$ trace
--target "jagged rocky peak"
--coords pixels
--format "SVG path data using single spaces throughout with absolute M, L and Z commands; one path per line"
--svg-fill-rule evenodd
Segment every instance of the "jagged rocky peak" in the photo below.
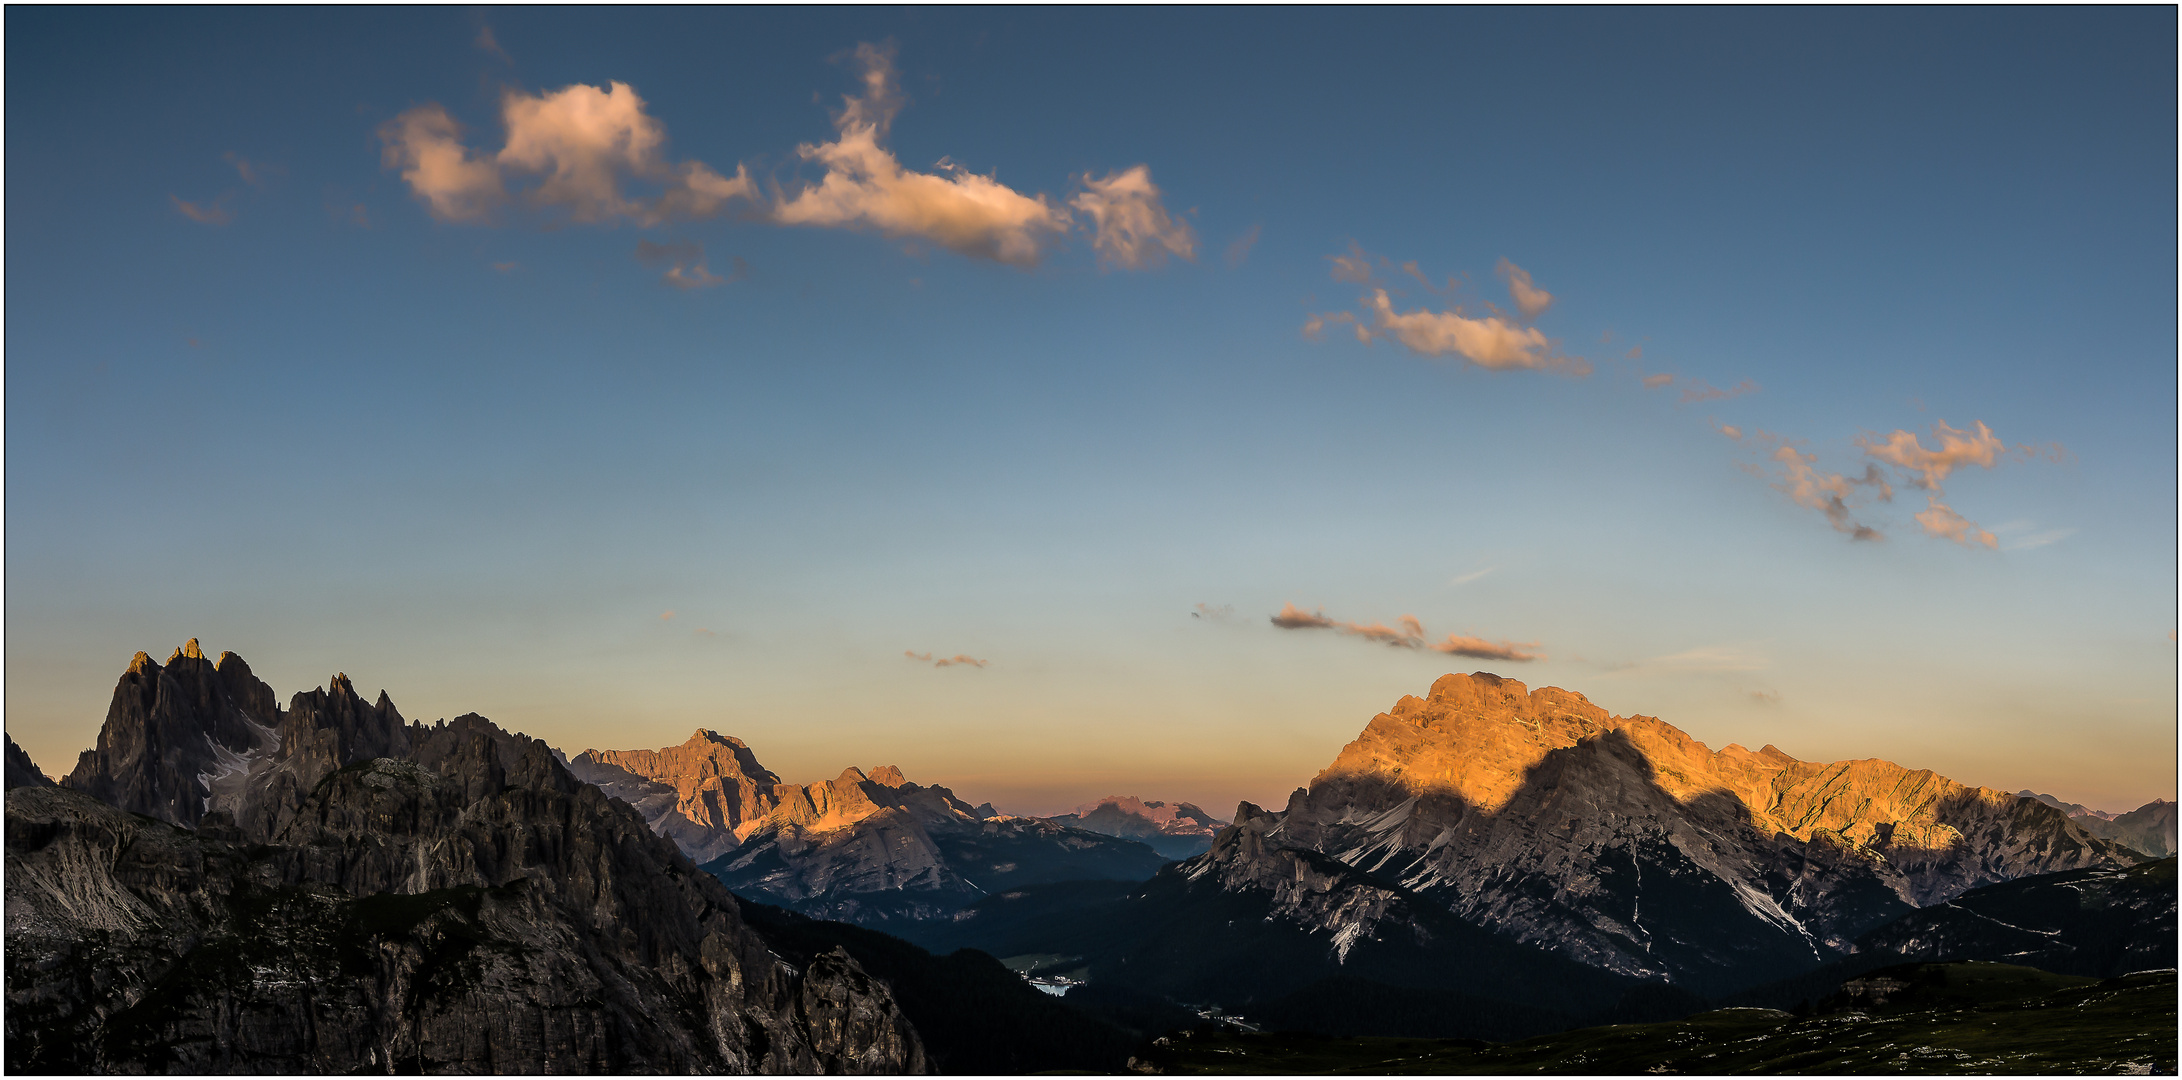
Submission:
M 164 666 L 139 651 L 117 683 L 95 747 L 84 752 L 62 784 L 123 809 L 192 827 L 213 813 L 227 813 L 252 839 L 267 840 L 324 774 L 359 760 L 405 754 L 409 744 L 405 723 L 383 690 L 374 704 L 361 699 L 345 674 L 336 674 L 326 688 L 296 694 L 284 711 L 271 687 L 256 677 L 242 657 L 228 651 L 210 662 L 194 637 L 172 653 Z
M 5 761 L 5 789 L 28 786 L 50 786 L 55 783 L 39 769 L 28 755 L 9 736 L 6 740 Z
M 310 1072 L 905 1073 L 925 1070 L 921 1043 L 887 990 L 843 954 L 790 968 L 741 919 L 739 904 L 621 803 L 574 779 L 547 745 L 473 714 L 401 731 L 407 753 L 356 760 L 319 778 L 263 842 L 236 843 L 231 828 L 177 829 L 118 812 L 71 790 L 13 793 L 8 800 L 7 949 L 11 994 L 6 1041 L 9 1072 Z M 324 718 L 362 721 L 391 711 L 362 704 L 342 678 L 311 702 Z
M 569 762 L 569 769 L 579 778 L 634 806 L 657 832 L 672 839 L 693 858 L 705 862 L 735 848 L 778 804 L 779 777 L 762 765 L 744 741 L 700 727 L 681 745 L 653 750 L 587 750 Z

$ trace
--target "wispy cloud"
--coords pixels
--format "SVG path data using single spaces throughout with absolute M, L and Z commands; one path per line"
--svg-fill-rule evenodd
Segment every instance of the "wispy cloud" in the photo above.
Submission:
M 1533 320 L 1550 306 L 1554 299 L 1552 294 L 1535 286 L 1530 274 L 1507 259 L 1501 258 L 1495 268 L 1495 274 L 1507 280 L 1512 299 L 1522 320 Z
M 2007 551 L 2030 550 L 2055 544 L 2078 532 L 2078 528 L 2068 527 L 2039 530 L 2034 523 L 2026 521 L 2015 521 L 1992 528 L 2001 539 L 2001 550 Z
M 1224 254 L 1226 265 L 1232 269 L 1241 266 L 1246 260 L 1250 252 L 1261 236 L 1263 224 L 1254 224 L 1227 247 Z
M 1697 647 L 1673 654 L 1655 657 L 1620 666 L 1619 670 L 1662 670 L 1701 673 L 1731 673 L 1763 670 L 1771 667 L 1771 661 L 1765 654 L 1750 646 L 1715 645 Z
M 1658 389 L 1679 383 L 1682 387 L 1678 403 L 1686 404 L 1724 400 L 1757 393 L 1760 387 L 1753 381 L 1745 378 L 1727 389 L 1715 388 L 1702 379 L 1682 378 L 1665 372 L 1641 376 L 1641 383 L 1647 390 Z M 1632 350 L 1629 358 L 1637 358 L 1638 350 Z
M 1722 400 L 1756 393 L 1759 388 L 1751 379 L 1744 379 L 1726 389 L 1715 388 L 1702 380 L 1686 380 L 1679 401 L 1684 404 Z
M 1085 221 L 1101 265 L 1135 270 L 1157 265 L 1170 255 L 1194 261 L 1199 242 L 1190 224 L 1167 211 L 1147 165 L 1139 164 L 1098 177 L 1085 173 L 1066 202 L 1022 192 L 944 158 L 925 171 L 905 167 L 886 143 L 892 122 L 905 105 L 891 45 L 864 43 L 851 53 L 859 71 L 859 91 L 843 96 L 832 140 L 799 145 L 796 155 L 822 169 L 819 179 L 762 192 L 741 163 L 728 175 L 695 158 L 676 161 L 666 153 L 666 130 L 628 83 L 578 84 L 539 93 L 508 89 L 499 102 L 505 138 L 498 150 L 468 146 L 461 125 L 437 102 L 418 105 L 380 126 L 384 166 L 397 171 L 435 219 L 489 225 L 515 206 L 572 223 L 657 225 L 734 213 L 779 225 L 867 230 L 1024 268 L 1037 265 L 1049 249 Z M 729 281 L 690 263 L 668 274 L 670 283 L 689 288 Z M 504 57 L 488 26 L 479 30 L 478 47 Z
M 1481 579 L 1494 572 L 1497 567 L 1486 567 L 1481 569 L 1465 573 L 1457 576 L 1450 581 L 1451 586 L 1461 586 Z
M 1198 603 L 1190 613 L 1192 617 L 1211 621 L 1222 622 L 1233 621 L 1236 617 L 1236 609 L 1231 605 L 1221 605 L 1215 606 L 1205 603 Z
M 238 176 L 245 184 L 260 190 L 264 190 L 273 174 L 285 172 L 280 167 L 260 162 L 254 162 L 233 151 L 223 154 L 223 160 L 236 170 Z
M 660 279 L 667 285 L 684 290 L 720 285 L 743 279 L 747 273 L 747 263 L 739 257 L 732 257 L 733 271 L 727 278 L 711 273 L 706 266 L 703 247 L 693 242 L 660 244 L 640 239 L 632 256 L 645 265 L 665 268 Z
M 1936 494 L 1927 496 L 1927 509 L 1913 516 L 1929 535 L 1949 539 L 1967 546 L 1980 546 L 1997 550 L 1998 542 L 1995 534 L 1976 525 L 1939 500 Z
M 988 660 L 978 659 L 961 654 L 935 659 L 931 652 L 920 654 L 913 651 L 905 650 L 904 655 L 913 661 L 930 664 L 936 668 L 944 668 L 952 666 L 966 666 L 980 668 L 990 665 Z
M 837 137 L 831 142 L 801 146 L 798 154 L 825 167 L 824 177 L 774 206 L 773 218 L 784 224 L 873 229 L 889 237 L 922 239 L 965 255 L 1026 267 L 1037 264 L 1048 245 L 1071 228 L 1071 215 L 1043 195 L 1029 196 L 942 159 L 937 174 L 905 169 L 881 141 L 904 102 L 894 70 L 892 46 L 860 44 L 853 55 L 862 67 L 863 94 L 846 96 L 836 119 Z
M 1525 662 L 1541 658 L 1537 643 L 1493 642 L 1475 636 L 1451 634 L 1439 642 L 1427 642 L 1422 622 L 1412 615 L 1401 615 L 1393 624 L 1344 622 L 1329 618 L 1321 611 L 1307 612 L 1285 602 L 1282 610 L 1269 618 L 1273 626 L 1283 629 L 1325 629 L 1398 648 L 1432 651 L 1475 658 Z
M 1751 690 L 1748 695 L 1752 700 L 1762 705 L 1775 705 L 1781 703 L 1782 695 L 1776 691 L 1760 690 Z
M 1423 357 L 1456 357 L 1488 370 L 1551 370 L 1579 376 L 1590 373 L 1591 366 L 1580 357 L 1564 355 L 1541 331 L 1523 322 L 1552 302 L 1551 295 L 1533 286 L 1527 273 L 1502 259 L 1500 273 L 1508 279 L 1521 316 L 1512 320 L 1487 304 L 1490 313 L 1472 316 L 1458 306 L 1439 311 L 1429 307 L 1398 311 L 1388 286 L 1380 281 L 1376 270 L 1392 264 L 1382 257 L 1373 257 L 1352 241 L 1349 253 L 1328 257 L 1334 280 L 1368 285 L 1360 312 L 1348 311 L 1309 314 L 1303 329 L 1306 337 L 1317 339 L 1329 325 L 1348 325 L 1362 344 L 1389 338 Z M 1401 271 L 1432 287 L 1413 262 L 1402 265 Z
M 473 43 L 479 50 L 497 58 L 505 63 L 513 64 L 512 58 L 497 40 L 493 30 L 489 25 L 481 25 L 478 34 Z
M 1860 541 L 1884 540 L 1883 532 L 1855 520 L 1848 504 L 1861 488 L 1871 488 L 1882 502 L 1891 500 L 1892 490 L 1876 467 L 1868 465 L 1864 475 L 1855 477 L 1815 469 L 1817 455 L 1803 452 L 1785 443 L 1772 450 L 1771 459 L 1780 469 L 1777 475 L 1767 475 L 1769 482 L 1799 505 L 1820 510 L 1834 529 Z
M 1942 483 L 1957 469 L 1974 467 L 1990 470 L 2008 458 L 2025 459 L 2044 456 L 2060 461 L 2067 453 L 2056 443 L 2041 449 L 2024 443 L 2010 449 L 1983 421 L 1975 421 L 1970 429 L 1955 429 L 1940 419 L 1932 428 L 1933 447 L 1927 449 L 1918 434 L 1898 429 L 1886 435 L 1866 434 L 1857 438 L 1855 443 L 1870 459 L 1895 467 L 1909 484 L 1927 491 L 1927 509 L 1913 516 L 1928 535 L 1951 540 L 1965 546 L 1998 549 L 1997 535 L 1968 520 L 1943 501 Z
M 1188 261 L 1195 258 L 1197 239 L 1188 224 L 1169 215 L 1161 201 L 1159 188 L 1152 183 L 1148 166 L 1140 164 L 1096 180 L 1086 173 L 1080 180 L 1083 189 L 1071 200 L 1071 205 L 1093 219 L 1093 247 L 1103 265 L 1135 270 L 1160 265 L 1170 253 Z
M 187 201 L 170 194 L 170 200 L 177 211 L 191 220 L 201 223 L 216 226 L 224 226 L 232 222 L 233 214 L 225 204 L 228 200 L 227 195 L 208 203 L 200 204 Z
M 663 621 L 670 621 L 674 619 L 677 614 L 675 610 L 669 609 L 661 613 L 660 618 Z

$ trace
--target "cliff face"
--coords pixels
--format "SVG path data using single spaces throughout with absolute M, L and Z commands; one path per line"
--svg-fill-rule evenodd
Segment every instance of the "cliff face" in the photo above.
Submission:
M 777 803 L 774 793 L 780 778 L 762 767 L 743 741 L 701 728 L 681 746 L 654 750 L 588 750 L 569 763 L 573 774 L 634 806 L 659 833 L 672 839 L 692 858 L 703 863 L 731 851 L 769 816 Z
M 1046 819 L 1057 824 L 1144 842 L 1169 859 L 1185 859 L 1209 850 L 1214 835 L 1228 824 L 1192 803 L 1147 802 L 1133 796 L 1111 796 L 1076 808 L 1072 813 Z
M 139 652 L 117 684 L 97 745 L 82 754 L 76 767 L 61 783 L 119 808 L 189 826 L 221 812 L 253 840 L 268 840 L 285 822 L 285 817 L 326 774 L 357 761 L 407 753 L 409 734 L 406 723 L 382 690 L 375 704 L 362 701 L 345 675 L 336 674 L 325 688 L 295 695 L 288 710 L 281 711 L 271 688 L 256 678 L 241 657 L 224 652 L 216 665 L 206 659 L 193 638 L 161 665 Z
M 945 787 L 914 784 L 897 767 L 849 768 L 831 780 L 805 785 L 782 783 L 742 741 L 702 729 L 680 746 L 657 750 L 587 751 L 569 763 L 574 775 L 631 804 L 653 828 L 736 891 L 818 917 L 873 923 L 944 917 L 991 890 L 1032 882 L 1094 878 L 1147 879 L 1164 860 L 1143 844 L 1037 819 L 996 814 L 990 806 L 972 807 Z
M 1753 753 L 1736 745 L 1714 752 L 1656 718 L 1611 716 L 1579 695 L 1482 674 L 1444 676 L 1425 699 L 1407 697 L 1379 716 L 1261 832 L 1268 847 L 1310 850 L 1397 882 L 1468 920 L 1610 971 L 1717 988 L 1739 971 L 1805 966 L 1850 948 L 1857 935 L 1884 921 L 1980 885 L 2059 870 L 2132 864 L 2134 855 L 2086 833 L 2046 805 L 1877 760 L 1819 764 L 1798 761 L 1770 746 Z
M 926 1067 L 921 1043 L 888 992 L 844 953 L 820 955 L 798 970 L 782 962 L 742 920 L 736 900 L 626 805 L 575 779 L 547 746 L 475 718 L 386 730 L 391 704 L 365 705 L 340 683 L 323 694 L 299 695 L 258 773 L 275 780 L 239 798 L 250 824 L 218 803 L 191 827 L 128 813 L 67 787 L 22 786 L 6 793 L 7 1068 L 11 1071 L 920 1072 Z M 120 779 L 123 792 L 179 793 L 197 778 L 155 775 L 156 754 L 91 756 L 87 778 Z M 170 714 L 159 734 L 102 731 L 100 749 L 191 745 Z M 344 755 L 292 803 L 276 802 L 285 785 Z M 117 714 L 120 724 L 155 717 L 157 708 Z

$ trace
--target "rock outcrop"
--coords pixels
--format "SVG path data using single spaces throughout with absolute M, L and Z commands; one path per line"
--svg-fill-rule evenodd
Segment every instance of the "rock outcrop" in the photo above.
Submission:
M 1426 699 L 1407 697 L 1379 716 L 1269 822 L 1244 811 L 1266 850 L 1301 849 L 1365 870 L 1437 903 L 1460 918 L 1609 971 L 1718 992 L 1755 977 L 1813 965 L 1849 949 L 1857 935 L 1893 918 L 1989 883 L 2061 870 L 2132 865 L 2134 853 L 2088 834 L 2051 806 L 1882 761 L 1804 763 L 1770 746 L 1755 752 L 1733 745 L 1715 752 L 1654 717 L 1614 717 L 1577 694 L 1481 674 L 1442 677 Z M 1338 932 L 1353 938 L 1375 933 L 1370 911 L 1355 912 Z M 1287 916 L 1306 922 L 1322 918 L 1300 908 Z M 1230 866 L 1220 872 L 1245 881 L 1252 873 Z
M 1228 825 L 1192 803 L 1171 804 L 1159 801 L 1147 802 L 1133 796 L 1110 796 L 1075 808 L 1072 813 L 1046 819 L 1058 824 L 1143 842 L 1169 859 L 1187 859 L 1208 850 L 1216 832 Z
M 5 788 L 10 789 L 25 786 L 50 786 L 55 783 L 39 769 L 26 752 L 15 743 L 11 736 L 6 741 Z
M 161 774 L 206 742 L 242 757 L 216 725 L 256 714 L 167 672 L 139 656 L 99 745 L 66 787 L 12 786 L 6 796 L 7 1069 L 12 1072 L 921 1072 L 923 1046 L 885 987 L 839 951 L 791 968 L 742 920 L 738 902 L 625 804 L 574 778 L 550 748 L 475 716 L 390 730 L 391 703 L 364 704 L 345 683 L 296 698 L 245 770 L 266 783 L 255 791 L 192 793 L 205 779 Z M 109 804 L 85 792 L 98 786 L 165 814 Z
M 700 729 L 681 746 L 655 750 L 587 750 L 569 763 L 574 775 L 631 804 L 653 828 L 738 892 L 809 915 L 875 924 L 947 916 L 993 889 L 1031 882 L 1088 879 L 1143 880 L 1165 860 L 1137 842 L 1038 819 L 997 814 L 989 804 L 973 808 L 945 787 L 911 783 L 898 767 L 848 768 L 832 780 L 805 785 L 782 783 L 741 740 Z

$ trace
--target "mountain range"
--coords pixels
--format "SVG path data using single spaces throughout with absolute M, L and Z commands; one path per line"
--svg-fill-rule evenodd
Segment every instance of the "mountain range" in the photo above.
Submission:
M 743 741 L 701 729 L 681 746 L 655 750 L 615 751 L 587 750 L 569 763 L 574 775 L 633 805 L 648 822 L 736 892 L 809 915 L 879 926 L 944 917 L 990 893 L 1027 884 L 1084 879 L 1145 880 L 1168 860 L 1145 843 L 1044 819 L 1000 814 L 988 804 L 972 807 L 944 787 L 914 784 L 896 767 L 848 768 L 829 782 L 788 785 L 762 766 Z
M 574 778 L 549 747 L 472 715 L 433 725 L 405 724 L 384 694 L 367 704 L 342 675 L 280 707 L 238 656 L 207 662 L 193 640 L 161 666 L 140 652 L 120 681 L 97 745 L 59 785 L 29 780 L 10 739 L 6 834 L 6 1064 L 9 1072 L 675 1071 L 908 1072 L 926 1068 L 923 1044 L 886 987 L 839 950 L 791 967 L 742 921 L 738 901 L 623 803 Z
M 193 640 L 160 665 L 139 652 L 118 681 L 96 744 L 57 785 L 7 741 L 7 1065 L 10 1071 L 922 1071 L 926 1069 L 1117 1068 L 1123 1049 L 1201 1010 L 1241 1009 L 1256 1022 L 1294 1030 L 1510 1039 L 1595 1023 L 1678 1019 L 1713 999 L 1808 997 L 1875 965 L 1908 959 L 2009 959 L 2097 977 L 2173 962 L 2174 864 L 2149 846 L 2172 802 L 2102 817 L 1880 761 L 1802 762 L 1773 747 L 1710 749 L 1658 718 L 1610 715 L 1577 693 L 1479 674 L 1449 675 L 1377 716 L 1281 808 L 1242 803 L 1227 823 L 1192 805 L 1110 796 L 1051 819 L 1004 814 L 880 765 L 809 784 L 783 783 L 742 740 L 701 729 L 679 747 L 563 753 L 473 714 L 429 725 L 407 721 L 384 692 L 367 701 L 342 674 L 282 705 L 238 656 L 207 660 Z M 1035 992 L 993 959 L 1075 977 L 1066 1000 Z
M 1377 717 L 1279 811 L 1243 803 L 1207 853 L 1167 867 L 1142 887 L 1111 890 L 1097 902 L 1056 890 L 1024 889 L 983 901 L 918 940 L 1009 953 L 1081 953 L 1092 975 L 1232 1005 L 1269 1006 L 1322 980 L 1363 980 L 1391 999 L 1408 987 L 1563 1007 L 1593 1015 L 1644 1006 L 1638 987 L 1711 997 L 1811 969 L 1855 951 L 1860 934 L 1983 885 L 2058 871 L 2128 868 L 2146 857 L 2090 834 L 2049 805 L 1877 760 L 1804 763 L 1772 747 L 1711 750 L 1655 717 L 1614 717 L 1577 694 L 1482 674 L 1444 676 L 1425 698 L 1406 697 Z M 1541 956 L 1586 973 L 1540 990 Z M 1287 957 L 1273 970 L 1235 960 L 1278 949 Z
M 1209 850 L 1216 832 L 1231 823 L 1218 819 L 1193 803 L 1146 802 L 1134 796 L 1111 796 L 1076 807 L 1072 813 L 1047 819 L 1056 823 L 1109 835 L 1142 841 L 1167 859 L 1186 859 Z
M 2026 790 L 2017 793 L 2019 797 L 2032 798 L 2060 809 L 2076 824 L 2092 835 L 2122 843 L 2136 850 L 2155 857 L 2174 855 L 2177 851 L 2177 826 L 2176 803 L 2171 800 L 2156 800 L 2129 812 L 2116 814 L 2086 808 L 2080 804 L 2066 803 L 2049 794 L 2034 794 Z

